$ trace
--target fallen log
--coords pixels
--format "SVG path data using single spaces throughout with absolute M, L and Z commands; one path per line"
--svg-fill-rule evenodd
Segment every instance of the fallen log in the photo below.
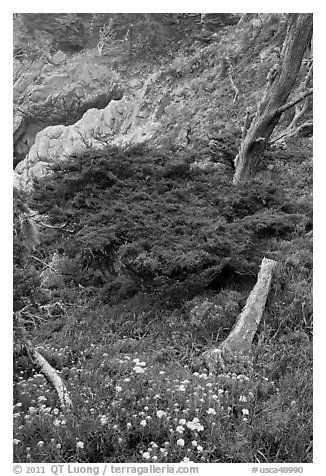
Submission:
M 28 338 L 21 316 L 22 311 L 26 308 L 16 313 L 15 318 L 17 325 L 16 331 L 18 329 L 20 336 L 20 340 L 23 348 L 25 348 L 26 352 L 32 361 L 40 370 L 51 385 L 53 386 L 57 393 L 59 398 L 61 408 L 64 410 L 69 410 L 72 406 L 72 402 L 69 396 L 66 386 L 61 378 L 56 371 L 47 361 L 34 347 Z
M 256 283 L 248 298 L 245 306 L 238 317 L 234 327 L 226 339 L 216 348 L 210 349 L 203 353 L 200 360 L 206 365 L 211 373 L 231 371 L 234 372 L 247 373 L 251 371 L 252 367 L 252 342 L 262 317 L 266 302 L 270 289 L 273 271 L 277 264 L 274 260 L 263 258 Z
M 53 386 L 57 393 L 60 401 L 60 405 L 62 409 L 68 409 L 72 407 L 72 402 L 69 396 L 66 386 L 61 378 L 55 370 L 46 360 L 41 354 L 32 347 L 30 347 L 29 351 L 35 363 L 46 378 Z

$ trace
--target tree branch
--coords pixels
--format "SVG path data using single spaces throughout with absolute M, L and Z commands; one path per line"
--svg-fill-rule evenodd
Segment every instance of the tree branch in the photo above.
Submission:
M 32 255 L 29 255 L 29 257 L 34 259 L 35 260 L 39 262 L 44 266 L 48 268 L 53 272 L 59 275 L 61 274 L 57 272 L 59 271 L 57 271 L 50 265 L 44 262 L 40 259 Z
M 279 108 L 278 108 L 276 113 L 277 115 L 281 114 L 287 110 L 292 107 L 296 104 L 301 101 L 309 95 L 311 95 L 313 92 L 313 88 L 309 88 L 309 89 L 301 93 L 290 101 L 284 105 Z

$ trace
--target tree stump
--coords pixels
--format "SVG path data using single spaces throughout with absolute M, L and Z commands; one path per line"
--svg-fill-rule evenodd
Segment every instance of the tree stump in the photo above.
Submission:
M 211 373 L 231 372 L 249 374 L 252 370 L 252 342 L 262 317 L 266 302 L 270 289 L 273 271 L 276 266 L 276 261 L 265 258 L 263 258 L 258 276 L 257 281 L 247 300 L 246 305 L 238 317 L 234 327 L 228 336 L 218 348 L 210 349 L 202 354 L 201 358 L 201 362 L 205 363 Z

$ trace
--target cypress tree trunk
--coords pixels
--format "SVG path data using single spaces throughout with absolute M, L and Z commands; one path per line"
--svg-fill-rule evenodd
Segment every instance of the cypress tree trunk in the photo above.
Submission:
M 293 87 L 300 69 L 304 53 L 312 38 L 313 22 L 313 14 L 296 14 L 289 14 L 286 38 L 283 47 L 280 64 L 273 66 L 268 75 L 266 89 L 255 116 L 248 130 L 243 136 L 243 138 L 238 155 L 235 161 L 235 168 L 234 183 L 244 182 L 254 176 L 257 171 L 258 166 L 270 137 L 282 114 L 285 110 L 291 107 L 297 102 L 313 92 L 310 90 L 296 100 L 286 103 Z

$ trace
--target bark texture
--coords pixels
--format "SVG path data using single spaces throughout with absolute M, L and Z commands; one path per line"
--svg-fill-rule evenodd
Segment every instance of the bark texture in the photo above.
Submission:
M 235 325 L 229 335 L 218 348 L 209 350 L 204 353 L 202 357 L 210 372 L 227 371 L 246 373 L 251 370 L 252 365 L 251 354 L 252 342 L 262 317 L 266 302 L 270 289 L 273 271 L 276 266 L 276 261 L 265 258 L 262 261 L 256 284 L 248 297 L 245 307 L 238 317 Z
M 275 64 L 268 74 L 265 92 L 259 105 L 255 116 L 242 141 L 238 155 L 235 161 L 236 170 L 234 177 L 234 183 L 244 182 L 254 176 L 257 171 L 259 163 L 271 135 L 283 112 L 292 105 L 286 103 L 294 85 L 301 66 L 304 53 L 312 38 L 313 22 L 313 15 L 309 13 L 305 14 L 296 14 L 289 14 L 286 38 L 283 46 L 280 64 Z M 312 90 L 308 94 L 311 94 Z
M 48 363 L 44 357 L 31 346 L 29 349 L 33 359 L 40 370 L 46 378 L 53 386 L 57 393 L 60 401 L 61 408 L 68 409 L 72 407 L 72 402 L 70 398 L 66 387 L 63 381 L 52 366 Z

